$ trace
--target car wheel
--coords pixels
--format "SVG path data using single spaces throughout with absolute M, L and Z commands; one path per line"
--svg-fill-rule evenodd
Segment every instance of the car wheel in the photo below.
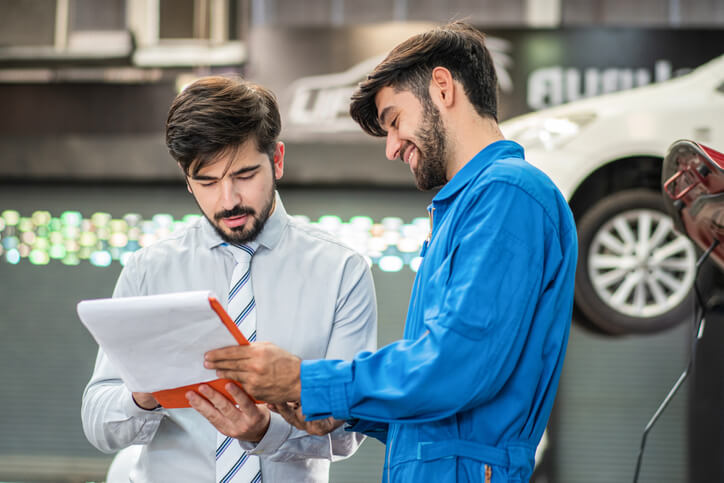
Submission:
M 593 325 L 611 334 L 644 333 L 656 332 L 674 325 L 691 316 L 693 308 L 693 287 L 697 254 L 694 244 L 689 239 L 675 231 L 673 221 L 667 211 L 660 193 L 644 189 L 617 192 L 599 201 L 583 216 L 578 225 L 579 255 L 576 279 L 575 300 L 578 307 Z

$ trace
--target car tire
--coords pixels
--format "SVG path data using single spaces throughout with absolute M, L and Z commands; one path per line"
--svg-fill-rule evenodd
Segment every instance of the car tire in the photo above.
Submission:
M 698 254 L 693 242 L 677 232 L 660 193 L 645 189 L 637 189 L 617 192 L 597 202 L 584 215 L 578 224 L 579 254 L 576 276 L 575 303 L 591 324 L 609 334 L 654 333 L 673 326 L 693 316 L 695 264 Z M 711 279 L 711 268 L 707 268 L 701 277 Z

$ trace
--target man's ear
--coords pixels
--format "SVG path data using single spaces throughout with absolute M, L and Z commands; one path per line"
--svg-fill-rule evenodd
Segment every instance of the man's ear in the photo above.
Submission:
M 283 175 L 284 169 L 284 162 L 285 146 L 283 142 L 277 142 L 276 144 L 273 161 L 274 175 L 276 180 L 280 179 Z
M 433 69 L 431 74 L 430 93 L 432 99 L 443 106 L 449 108 L 455 103 L 456 87 L 452 75 L 448 69 L 444 67 L 438 66 Z

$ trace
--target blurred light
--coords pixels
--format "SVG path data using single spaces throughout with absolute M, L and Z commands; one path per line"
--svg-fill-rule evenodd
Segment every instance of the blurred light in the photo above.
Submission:
M 20 232 L 26 232 L 34 230 L 34 225 L 31 219 L 26 217 L 20 217 L 19 221 L 17 225 Z
M 115 233 L 118 232 L 122 232 L 124 233 L 128 231 L 128 224 L 126 220 L 118 219 L 112 219 L 110 223 L 110 228 L 111 232 Z
M 4 210 L 1 215 L 5 222 L 9 226 L 14 226 L 18 224 L 20 217 L 19 212 L 14 210 Z
M 420 249 L 420 241 L 412 238 L 401 238 L 397 244 L 397 248 L 402 252 L 409 253 L 418 252 Z
M 123 233 L 114 233 L 110 239 L 110 246 L 115 247 L 121 248 L 126 246 L 128 242 L 128 236 Z
M 21 258 L 20 254 L 18 250 L 14 248 L 12 248 L 7 251 L 5 255 L 5 259 L 12 264 L 18 264 Z
M 18 237 L 12 236 L 9 237 L 6 237 L 2 239 L 2 244 L 5 249 L 8 250 L 18 247 L 19 241 Z
M 51 214 L 47 211 L 35 211 L 31 216 L 31 220 L 36 226 L 47 225 L 51 219 Z
M 410 267 L 413 272 L 418 272 L 420 266 L 422 262 L 423 258 L 418 256 L 412 259 L 409 264 Z
M 97 235 L 93 232 L 85 232 L 80 235 L 79 243 L 81 247 L 90 247 L 94 246 L 97 242 Z
M 90 220 L 93 225 L 97 227 L 104 227 L 109 224 L 111 219 L 111 215 L 107 213 L 103 212 L 99 212 L 92 214 Z
M 81 225 L 83 218 L 81 213 L 76 211 L 66 211 L 61 214 L 60 218 L 62 223 L 67 226 L 73 226 L 78 227 Z
M 59 260 L 64 258 L 67 253 L 65 246 L 59 244 L 55 244 L 50 247 L 49 252 L 50 258 Z
M 202 215 L 196 214 L 187 214 L 182 217 L 182 221 L 186 223 L 191 223 L 195 221 L 200 218 L 201 218 Z
M 80 261 L 80 259 L 77 254 L 73 253 L 67 253 L 66 255 L 61 261 L 64 265 L 68 265 L 72 266 L 79 265 Z
M 125 222 L 126 222 L 128 227 L 134 227 L 138 226 L 141 222 L 142 220 L 142 216 L 138 214 L 132 213 L 128 214 L 126 214 L 123 218 Z
M 365 216 L 355 216 L 349 219 L 349 223 L 356 228 L 362 230 L 369 231 L 369 230 L 373 224 L 372 218 Z
M 36 234 L 31 231 L 27 231 L 22 233 L 20 239 L 21 239 L 23 243 L 29 244 L 33 244 L 36 238 Z
M 127 251 L 129 252 L 124 252 L 119 259 L 119 263 L 120 262 L 122 266 L 125 266 L 128 260 L 132 255 L 133 252 Z
M 397 256 L 384 256 L 380 258 L 378 263 L 381 270 L 385 272 L 398 272 L 402 269 L 404 264 L 402 259 Z
M 152 217 L 153 223 L 158 227 L 170 229 L 173 223 L 173 217 L 169 214 L 157 214 Z
M 95 251 L 91 253 L 89 259 L 90 263 L 96 266 L 103 267 L 111 266 L 112 258 L 110 253 L 106 251 Z
M 202 217 L 198 214 L 187 214 L 177 221 L 168 213 L 158 213 L 145 221 L 140 214 L 130 213 L 114 219 L 109 213 L 95 212 L 86 220 L 79 211 L 66 211 L 55 219 L 49 211 L 42 210 L 34 211 L 30 217 L 22 217 L 17 210 L 5 210 L 0 215 L 0 257 L 10 263 L 18 263 L 25 257 L 34 265 L 45 265 L 51 260 L 59 260 L 66 265 L 77 265 L 83 260 L 89 260 L 93 266 L 108 267 L 114 259 L 125 265 L 132 253 L 170 235 L 174 231 Z M 405 265 L 416 271 L 421 259 L 416 255 L 429 229 L 429 218 L 415 218 L 407 225 L 400 217 L 386 217 L 376 224 L 371 217 L 360 215 L 352 217 L 346 222 L 336 215 L 323 215 L 315 223 L 303 215 L 297 215 L 292 217 L 297 223 L 314 225 L 335 235 L 346 245 L 362 254 L 369 265 L 378 264 L 381 270 L 388 272 L 400 271 Z
M 28 258 L 31 263 L 35 265 L 44 265 L 49 262 L 50 258 L 47 252 L 43 250 L 34 249 L 29 253 Z

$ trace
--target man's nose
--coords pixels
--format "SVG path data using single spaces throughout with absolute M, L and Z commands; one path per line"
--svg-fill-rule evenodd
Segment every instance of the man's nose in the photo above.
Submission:
M 221 197 L 222 205 L 224 209 L 231 209 L 240 204 L 241 200 L 241 193 L 237 190 L 233 179 L 229 177 L 224 177 L 220 182 L 221 193 Z
M 394 160 L 398 158 L 401 145 L 400 139 L 395 131 L 389 130 L 386 139 L 386 157 L 390 160 Z

